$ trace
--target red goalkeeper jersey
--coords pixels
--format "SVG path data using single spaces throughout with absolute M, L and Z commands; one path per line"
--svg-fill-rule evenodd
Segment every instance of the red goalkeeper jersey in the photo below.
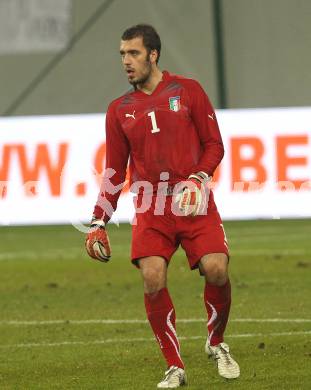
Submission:
M 180 76 L 174 75 L 164 71 L 162 80 L 150 96 L 139 90 L 132 90 L 112 102 L 108 109 L 106 119 L 106 169 L 111 168 L 115 171 L 115 175 L 108 174 L 110 183 L 120 187 L 111 191 L 111 185 L 107 186 L 107 180 L 104 178 L 94 213 L 97 218 L 103 218 L 106 223 L 109 219 L 109 213 L 116 209 L 117 203 L 121 190 L 120 184 L 124 182 L 129 158 L 130 179 L 132 184 L 138 181 L 148 181 L 156 188 L 160 180 L 161 173 L 166 172 L 167 181 L 171 184 L 184 180 L 192 173 L 203 171 L 211 176 L 224 155 L 224 149 L 214 110 L 205 92 L 197 81 Z M 110 203 L 108 214 L 102 210 Z

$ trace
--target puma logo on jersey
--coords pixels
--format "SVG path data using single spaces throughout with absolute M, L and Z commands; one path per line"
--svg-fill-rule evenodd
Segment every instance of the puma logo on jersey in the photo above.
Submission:
M 208 113 L 208 117 L 213 120 L 215 120 L 215 114 L 213 113 L 211 115 L 209 114 Z
M 127 117 L 131 117 L 131 118 L 135 119 L 135 111 L 134 109 L 133 114 L 130 114 L 126 113 L 125 115 L 126 119 Z

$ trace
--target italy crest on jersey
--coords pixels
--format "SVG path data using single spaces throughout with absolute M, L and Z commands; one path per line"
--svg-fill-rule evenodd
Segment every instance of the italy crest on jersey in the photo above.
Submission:
M 169 106 L 170 110 L 174 111 L 176 112 L 180 110 L 180 96 L 176 96 L 174 97 L 170 97 L 169 100 Z

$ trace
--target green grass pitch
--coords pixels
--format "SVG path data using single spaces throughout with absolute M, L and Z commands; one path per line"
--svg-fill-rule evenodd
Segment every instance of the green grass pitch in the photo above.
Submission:
M 114 256 L 109 264 L 103 264 L 89 259 L 84 250 L 84 235 L 70 226 L 0 227 L 0 389 L 153 389 L 162 377 L 165 365 L 145 318 L 141 276 L 129 262 L 130 240 L 130 225 L 112 225 L 108 227 Z M 284 220 L 225 222 L 225 226 L 231 249 L 230 269 L 233 291 L 233 301 L 230 320 L 226 333 L 226 340 L 230 345 L 233 356 L 240 362 L 241 378 L 229 382 L 219 377 L 213 362 L 203 353 L 206 331 L 203 298 L 203 280 L 196 271 L 190 272 L 183 252 L 179 250 L 175 255 L 169 269 L 169 287 L 175 304 L 178 320 L 193 320 L 177 322 L 177 331 L 181 339 L 181 348 L 187 371 L 190 389 L 311 389 L 311 220 Z

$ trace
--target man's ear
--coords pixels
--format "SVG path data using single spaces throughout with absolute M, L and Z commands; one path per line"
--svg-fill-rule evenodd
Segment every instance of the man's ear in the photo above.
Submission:
M 156 63 L 158 56 L 158 54 L 157 50 L 154 49 L 153 51 L 152 49 L 149 55 L 150 62 L 153 64 L 157 64 Z

